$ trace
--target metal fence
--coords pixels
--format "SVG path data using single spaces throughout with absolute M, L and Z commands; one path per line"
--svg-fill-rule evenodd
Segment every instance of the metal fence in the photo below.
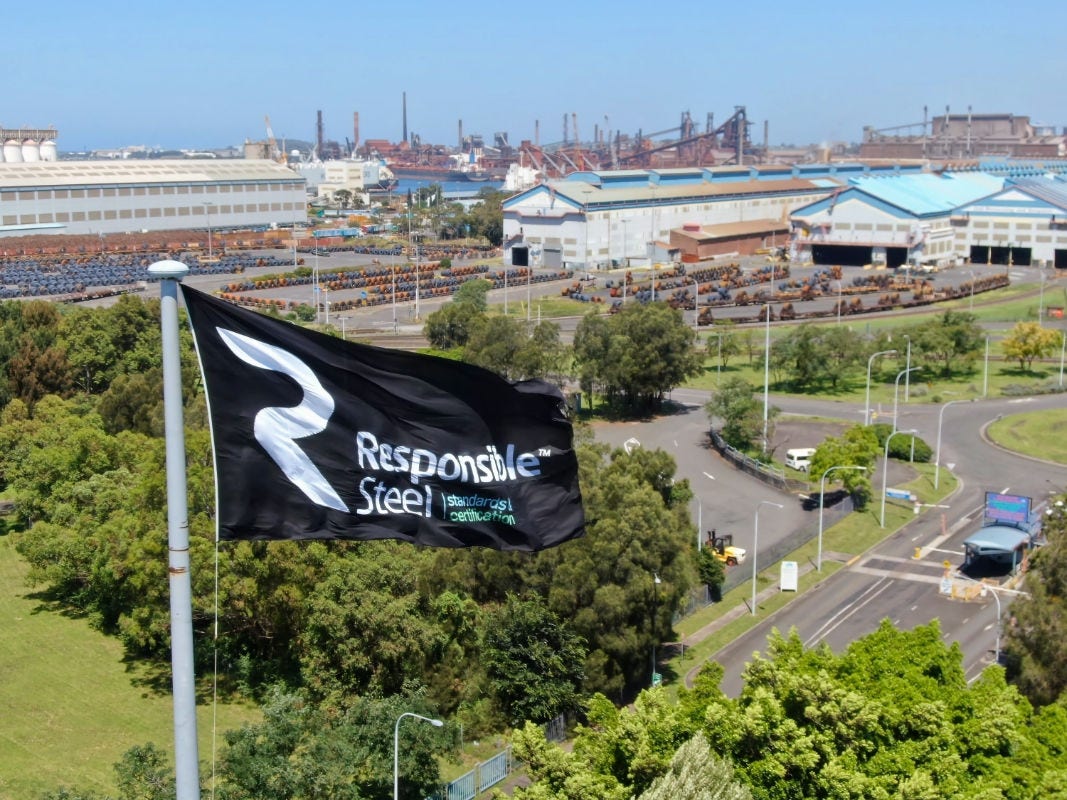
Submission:
M 518 767 L 518 762 L 512 757 L 512 749 L 509 745 L 506 749 L 486 761 L 479 764 L 473 769 L 445 786 L 428 800 L 470 800 L 505 779 Z M 547 740 L 553 742 L 563 741 L 566 737 L 566 718 L 564 713 L 542 725 Z
M 776 465 L 762 462 L 743 453 L 727 443 L 717 431 L 709 430 L 709 439 L 716 450 L 736 467 L 741 470 L 774 487 L 784 491 L 797 491 L 806 489 L 806 482 L 790 479 L 785 476 L 784 470 Z
M 476 765 L 474 769 L 443 787 L 441 791 L 433 795 L 429 800 L 470 800 L 494 785 L 504 780 L 514 769 L 511 746 L 486 761 Z

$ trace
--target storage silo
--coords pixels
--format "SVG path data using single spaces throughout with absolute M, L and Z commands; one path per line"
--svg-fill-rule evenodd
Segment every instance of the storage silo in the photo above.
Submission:
M 40 159 L 43 161 L 48 161 L 53 162 L 58 160 L 57 146 L 55 140 L 46 140 L 41 143 L 40 148 Z
M 20 163 L 23 161 L 21 144 L 19 140 L 15 139 L 7 139 L 4 144 L 3 149 L 4 157 L 4 161 L 10 163 Z
M 22 161 L 27 162 L 36 162 L 40 161 L 40 151 L 39 146 L 36 140 L 31 138 L 27 138 L 21 142 Z

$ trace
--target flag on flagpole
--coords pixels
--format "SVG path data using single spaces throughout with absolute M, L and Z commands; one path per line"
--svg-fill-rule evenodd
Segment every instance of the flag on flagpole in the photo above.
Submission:
M 559 389 L 541 381 L 511 383 L 489 371 L 460 362 L 352 343 L 237 307 L 182 285 L 203 375 L 212 430 L 217 494 L 217 526 L 219 539 L 398 539 L 425 546 L 460 547 L 482 546 L 502 550 L 538 551 L 584 534 L 584 518 L 571 427 Z

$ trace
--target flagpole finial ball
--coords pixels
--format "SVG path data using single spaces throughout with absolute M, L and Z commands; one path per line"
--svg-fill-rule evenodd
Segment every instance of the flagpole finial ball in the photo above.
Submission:
M 174 260 L 165 260 L 154 263 L 148 267 L 148 271 L 151 276 L 157 279 L 173 279 L 180 280 L 188 274 L 189 268 L 181 262 Z

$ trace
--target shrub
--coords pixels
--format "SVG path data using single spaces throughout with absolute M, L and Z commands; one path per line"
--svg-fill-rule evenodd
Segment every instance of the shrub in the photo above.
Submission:
M 897 435 L 892 439 L 889 449 L 889 457 L 902 460 L 912 460 L 912 435 Z M 914 462 L 929 463 L 933 454 L 932 448 L 919 436 L 914 435 Z M 892 425 L 885 423 L 878 423 L 872 426 L 878 438 L 880 448 L 884 453 L 886 441 L 892 432 Z

